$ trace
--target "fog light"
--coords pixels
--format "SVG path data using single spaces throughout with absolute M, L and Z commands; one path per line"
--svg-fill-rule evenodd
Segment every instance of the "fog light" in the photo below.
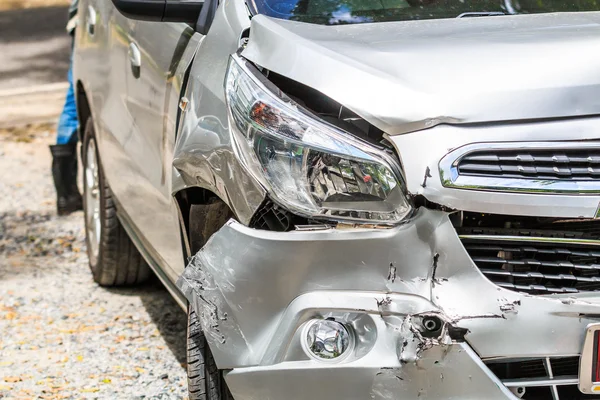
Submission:
M 303 346 L 307 355 L 320 361 L 339 361 L 348 355 L 354 344 L 353 336 L 347 327 L 342 323 L 332 320 L 313 320 L 308 323 L 304 331 L 303 340 Z

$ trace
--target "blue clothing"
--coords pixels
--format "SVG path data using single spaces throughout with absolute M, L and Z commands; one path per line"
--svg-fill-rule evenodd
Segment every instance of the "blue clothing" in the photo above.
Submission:
M 77 142 L 78 138 L 77 134 L 79 125 L 78 121 L 73 82 L 72 65 L 72 58 L 71 63 L 68 73 L 68 80 L 69 86 L 66 95 L 65 103 L 61 114 L 59 118 L 57 129 L 57 145 L 68 144 Z M 77 18 L 78 0 L 72 0 L 69 10 L 69 21 L 67 28 L 69 34 L 74 35 L 74 30 L 77 23 Z
M 72 73 L 72 63 L 68 73 L 68 79 L 69 85 L 66 96 L 64 107 L 59 119 L 57 130 L 57 145 L 75 143 L 78 139 L 77 133 L 79 124 L 77 114 L 74 91 Z

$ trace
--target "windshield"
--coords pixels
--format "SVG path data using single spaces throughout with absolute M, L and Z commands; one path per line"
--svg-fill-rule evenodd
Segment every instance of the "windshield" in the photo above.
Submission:
M 483 16 L 488 15 L 497 15 L 588 11 L 600 11 L 600 0 L 499 0 L 495 1 L 485 0 L 249 0 L 250 6 L 254 8 L 254 12 L 278 18 L 326 25 L 394 21 Z

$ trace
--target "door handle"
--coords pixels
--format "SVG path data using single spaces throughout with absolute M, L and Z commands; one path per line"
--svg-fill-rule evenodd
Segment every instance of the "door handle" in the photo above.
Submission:
M 131 42 L 129 46 L 129 57 L 132 73 L 136 79 L 140 77 L 141 69 L 141 54 L 139 48 L 135 43 Z
M 88 5 L 88 13 L 86 21 L 86 28 L 90 36 L 94 36 L 95 34 L 95 29 L 97 18 L 97 13 L 94 7 L 90 5 L 89 7 Z

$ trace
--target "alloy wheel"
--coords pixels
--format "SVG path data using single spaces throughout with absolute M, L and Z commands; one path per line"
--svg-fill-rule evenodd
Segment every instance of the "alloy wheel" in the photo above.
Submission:
M 85 153 L 84 179 L 85 189 L 85 214 L 86 232 L 88 239 L 88 254 L 92 265 L 96 264 L 98 258 L 99 252 L 101 233 L 100 198 L 99 169 L 95 140 L 96 139 L 92 138 L 88 141 Z

